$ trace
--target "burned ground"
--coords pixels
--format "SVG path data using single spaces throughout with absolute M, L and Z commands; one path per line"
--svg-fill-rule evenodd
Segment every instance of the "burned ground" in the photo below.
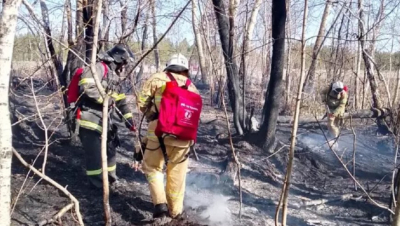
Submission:
M 220 176 L 226 165 L 230 145 L 219 137 L 227 131 L 223 112 L 208 105 L 208 100 L 203 111 L 196 150 L 200 160 L 190 159 L 185 205 L 190 221 L 171 221 L 169 225 L 273 225 L 275 211 L 284 177 L 287 157 L 287 146 L 272 157 L 240 139 L 235 139 L 235 146 L 243 166 L 241 171 L 243 191 L 242 219 L 239 221 L 239 199 L 238 180 L 233 184 L 221 180 Z M 315 128 L 299 129 L 298 145 L 290 191 L 288 225 L 388 225 L 388 212 L 372 204 L 361 190 L 354 191 L 354 183 L 326 145 L 319 129 Z M 103 225 L 102 193 L 89 188 L 84 171 L 84 151 L 79 144 L 72 145 L 68 142 L 66 128 L 61 119 L 61 110 L 58 97 L 48 98 L 51 92 L 45 88 L 36 93 L 39 105 L 50 134 L 47 164 L 45 173 L 70 191 L 80 201 L 80 208 L 85 225 Z M 133 136 L 127 129 L 121 129 L 122 148 L 118 149 L 118 161 L 117 174 L 125 183 L 111 191 L 110 199 L 113 225 L 152 225 L 151 217 L 152 205 L 144 175 L 129 168 L 132 157 Z M 14 158 L 12 168 L 12 200 L 16 205 L 12 215 L 13 225 L 34 225 L 50 218 L 63 207 L 69 204 L 70 200 L 54 187 L 30 172 Z M 355 128 L 357 133 L 356 154 L 356 177 L 376 201 L 387 206 L 389 199 L 391 174 L 394 152 L 394 148 L 389 137 L 378 137 L 374 134 L 375 126 L 363 127 L 359 126 Z M 11 92 L 11 110 L 14 116 L 12 122 L 23 121 L 13 126 L 13 145 L 26 161 L 38 168 L 42 167 L 43 153 L 34 161 L 45 143 L 45 137 L 39 117 L 23 118 L 37 113 L 30 89 L 30 81 Z M 351 130 L 345 130 L 339 142 L 339 154 L 351 170 L 353 139 Z M 280 125 L 277 133 L 281 146 L 289 143 L 290 125 Z M 62 219 L 63 225 L 76 225 L 74 211 L 69 211 Z M 310 200 L 327 199 L 331 202 L 310 205 Z M 41 87 L 40 81 L 35 87 Z M 204 93 L 205 98 L 210 95 Z M 341 199 L 344 194 L 346 198 Z

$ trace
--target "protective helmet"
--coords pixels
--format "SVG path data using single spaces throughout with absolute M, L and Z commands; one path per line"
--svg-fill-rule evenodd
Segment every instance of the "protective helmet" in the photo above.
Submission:
M 336 81 L 338 82 L 334 82 L 332 85 L 332 88 L 331 89 L 337 93 L 341 93 L 344 89 L 344 84 L 340 81 Z
M 176 54 L 172 55 L 168 62 L 167 62 L 165 70 L 182 71 L 190 70 L 189 69 L 189 65 L 188 61 L 186 57 L 179 53 L 180 54 Z
M 128 46 L 124 44 L 118 44 L 111 49 L 107 51 L 107 53 L 113 60 L 116 64 L 128 64 L 129 62 L 133 62 L 134 58 L 134 55 Z

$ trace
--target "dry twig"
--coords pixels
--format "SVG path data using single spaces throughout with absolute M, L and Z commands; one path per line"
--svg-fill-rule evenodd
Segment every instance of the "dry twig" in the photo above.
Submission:
M 355 173 L 355 168 L 356 164 L 355 160 L 356 154 L 356 134 L 354 128 L 352 124 L 352 117 L 350 117 L 350 124 L 354 139 L 353 140 L 353 177 L 356 178 Z M 357 185 L 358 184 L 354 183 L 354 188 L 357 192 Z
M 17 158 L 23 165 L 31 170 L 40 177 L 54 186 L 64 193 L 67 197 L 69 197 L 74 204 L 75 210 L 79 223 L 80 226 L 81 226 L 85 225 L 83 223 L 82 217 L 80 213 L 79 206 L 79 201 L 65 188 L 49 177 L 42 173 L 34 167 L 26 162 L 18 152 L 13 148 L 13 153 Z
M 63 208 L 56 214 L 50 219 L 41 221 L 39 224 L 39 226 L 43 226 L 49 224 L 51 224 L 61 219 L 62 216 L 74 206 L 74 205 L 75 204 L 71 203 L 69 204 Z
M 42 166 L 42 173 L 45 174 L 45 169 L 47 160 L 48 152 L 48 129 L 45 123 L 44 122 L 43 118 L 40 111 L 36 97 L 32 78 L 31 79 L 31 87 L 34 100 L 36 108 L 38 112 L 38 116 L 39 116 L 41 122 L 44 129 L 45 137 L 45 149 L 44 158 Z
M 384 206 L 381 204 L 380 204 L 371 197 L 365 189 L 352 174 L 347 167 L 340 158 L 336 152 L 332 148 L 332 146 L 329 146 L 329 148 L 333 153 L 338 160 L 354 182 L 355 182 L 357 186 L 361 188 L 361 189 L 366 195 L 371 202 L 373 204 L 378 207 L 388 211 L 392 214 L 394 214 L 394 212 L 385 206 Z M 319 121 L 315 114 L 315 118 L 319 126 L 319 127 L 323 134 L 326 140 L 328 140 L 328 139 Z
M 315 200 L 303 200 L 303 206 L 312 206 L 319 205 L 331 202 L 340 201 L 345 201 L 350 199 L 353 195 L 351 194 L 344 194 L 346 195 L 342 195 L 339 197 L 327 198 Z
M 225 103 L 224 98 L 224 96 L 222 96 L 222 104 L 224 108 L 224 112 L 225 114 L 228 132 L 229 140 L 232 152 L 233 157 L 236 164 L 237 164 L 238 170 L 239 191 L 239 196 L 240 194 L 239 200 L 240 198 L 239 218 L 241 219 L 242 213 L 242 195 L 241 176 L 241 165 L 239 160 L 235 152 L 235 149 L 233 143 L 230 127 L 229 119 Z

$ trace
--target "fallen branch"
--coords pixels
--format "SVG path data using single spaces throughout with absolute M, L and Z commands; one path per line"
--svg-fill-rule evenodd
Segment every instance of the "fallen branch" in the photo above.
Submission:
M 340 201 L 345 201 L 350 199 L 353 195 L 351 194 L 346 194 L 339 197 L 330 198 L 314 200 L 303 200 L 303 206 L 312 206 L 319 205 L 331 202 Z
M 13 148 L 13 153 L 23 165 L 31 170 L 40 177 L 54 186 L 64 193 L 68 198 L 70 198 L 73 203 L 74 203 L 75 211 L 76 214 L 78 219 L 79 225 L 82 226 L 84 225 L 81 214 L 80 213 L 79 205 L 79 201 L 65 188 L 49 177 L 42 173 L 34 167 L 26 162 L 18 152 Z
M 37 225 L 42 226 L 49 224 L 53 224 L 51 223 L 58 221 L 65 213 L 71 209 L 75 205 L 72 203 L 68 205 L 63 208 L 55 215 L 50 219 L 48 220 L 44 220 L 42 221 Z

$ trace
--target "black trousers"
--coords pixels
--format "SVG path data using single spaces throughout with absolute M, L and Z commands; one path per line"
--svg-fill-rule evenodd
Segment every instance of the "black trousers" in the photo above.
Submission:
M 79 136 L 82 144 L 85 151 L 86 167 L 86 173 L 91 184 L 92 185 L 98 188 L 103 188 L 102 179 L 102 170 L 101 147 L 101 135 L 99 132 L 87 129 L 80 128 L 79 132 Z M 116 152 L 117 144 L 111 135 L 111 130 L 108 135 L 107 148 L 107 157 L 108 169 L 109 181 L 111 184 L 119 178 L 116 175 Z

